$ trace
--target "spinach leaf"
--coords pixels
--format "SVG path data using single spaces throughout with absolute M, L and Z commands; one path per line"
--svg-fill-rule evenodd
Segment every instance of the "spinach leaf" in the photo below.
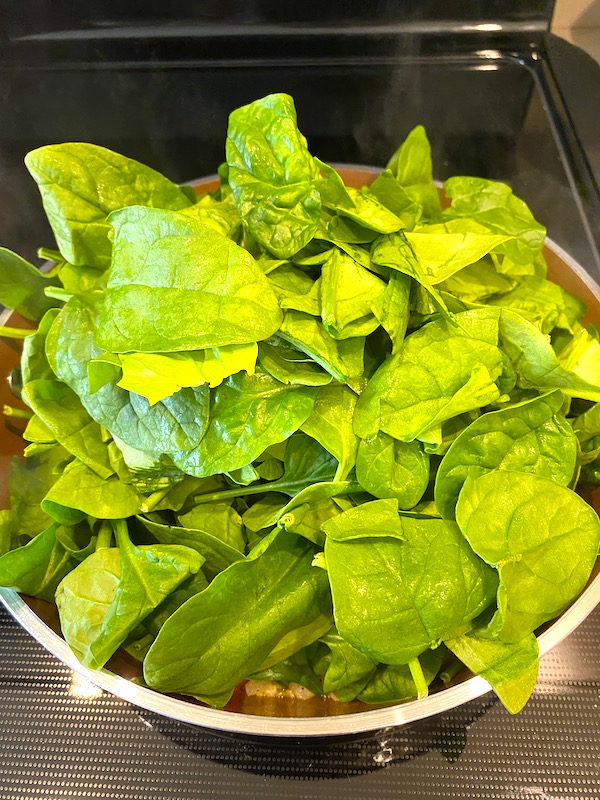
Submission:
M 500 345 L 511 360 L 518 377 L 518 385 L 524 388 L 534 388 L 541 392 L 559 388 L 567 396 L 581 398 L 596 401 L 600 400 L 600 387 L 590 383 L 573 372 L 561 366 L 548 339 L 536 327 L 519 315 L 507 309 L 502 309 L 500 316 Z
M 533 634 L 529 634 L 516 643 L 510 644 L 483 637 L 475 630 L 455 638 L 446 640 L 445 644 L 473 673 L 481 676 L 488 682 L 507 710 L 512 714 L 516 714 L 524 707 L 534 688 L 538 673 L 538 654 L 539 650 L 537 640 Z
M 301 427 L 302 431 L 318 441 L 326 450 L 332 454 L 339 463 L 333 480 L 344 480 L 355 465 L 359 441 L 353 430 L 353 419 L 357 398 L 356 394 L 346 386 L 335 384 L 320 389 L 311 414 Z
M 468 478 L 460 494 L 456 508 L 456 518 L 462 532 L 475 552 L 486 562 L 497 567 L 500 581 L 498 592 L 498 609 L 489 626 L 489 633 L 507 643 L 517 642 L 545 622 L 560 614 L 585 586 L 597 556 L 600 543 L 600 522 L 594 510 L 573 491 L 535 474 L 496 470 L 475 478 Z
M 279 515 L 278 526 L 302 536 L 322 548 L 325 541 L 325 536 L 322 527 L 325 522 L 354 507 L 354 499 L 340 495 L 337 490 L 332 498 L 326 491 L 320 497 L 316 487 L 335 486 L 331 483 L 316 484 L 299 494 L 299 499 L 294 498 Z M 324 564 L 317 561 L 314 565 L 324 568 Z M 321 551 L 315 558 L 319 559 L 324 556 Z M 314 495 L 310 494 L 312 489 Z
M 13 511 L 10 509 L 0 509 L 0 557 L 10 551 L 15 537 L 16 522 Z
M 437 285 L 440 291 L 450 293 L 454 296 L 466 302 L 474 303 L 491 302 L 490 298 L 494 299 L 498 295 L 505 295 L 515 288 L 516 280 L 498 271 L 491 257 L 485 257 L 474 263 L 461 269 Z
M 573 420 L 573 428 L 582 452 L 581 460 L 583 463 L 581 471 L 582 480 L 595 484 L 600 483 L 600 403 L 597 403 Z
M 45 277 L 37 268 L 18 255 L 5 248 L 0 247 L 0 304 L 16 311 L 26 319 L 33 321 L 39 321 L 49 309 L 57 305 L 57 301 L 44 295 L 45 286 L 58 286 L 56 278 Z
M 181 210 L 183 214 L 193 218 L 222 234 L 235 239 L 241 224 L 241 222 L 232 194 L 220 199 L 210 194 L 204 194 L 192 205 Z
M 135 161 L 96 145 L 83 143 L 66 143 L 42 147 L 27 154 L 25 164 L 38 186 L 47 215 L 63 258 L 74 265 L 89 265 L 103 269 L 109 266 L 111 257 L 110 226 L 106 221 L 109 213 L 128 206 L 139 205 L 177 210 L 191 205 L 186 192 L 157 172 Z
M 93 553 L 63 579 L 56 590 L 56 601 L 64 637 L 84 665 L 100 669 L 141 621 L 187 578 L 198 571 L 202 562 L 198 554 L 186 547 L 175 545 L 164 546 L 156 545 L 136 547 L 129 539 L 125 523 L 119 520 L 116 528 L 118 548 L 102 547 Z
M 277 523 L 281 511 L 286 505 L 289 498 L 282 493 L 274 492 L 266 492 L 262 498 L 258 500 L 243 513 L 242 520 L 246 529 L 254 533 L 273 526 Z
M 414 231 L 405 233 L 406 239 L 409 243 L 423 273 L 430 283 L 435 285 L 445 280 L 465 267 L 475 263 L 507 241 L 511 237 L 486 233 L 462 232 L 450 223 L 445 225 L 429 225 Z
M 282 315 L 268 280 L 247 251 L 216 231 L 177 212 L 133 206 L 111 214 L 110 221 L 114 229 L 113 258 L 95 337 L 96 343 L 102 348 L 114 353 L 134 351 L 165 352 L 201 349 L 256 342 L 269 337 L 279 329 Z M 175 305 L 179 313 L 169 313 Z
M 380 664 L 365 687 L 358 693 L 358 699 L 366 703 L 374 704 L 379 703 L 404 701 L 417 698 L 418 692 L 412 672 L 408 665 L 386 665 Z M 439 647 L 434 650 L 425 651 L 419 658 L 420 665 L 427 685 L 431 683 L 438 673 L 442 663 L 444 648 Z
M 310 315 L 294 311 L 287 311 L 278 334 L 283 339 L 311 357 L 316 363 L 320 365 L 336 380 L 346 384 L 350 379 L 361 377 L 364 367 L 364 349 L 365 341 L 364 337 L 354 337 L 337 341 L 330 336 L 319 320 Z
M 373 539 L 388 537 L 405 541 L 406 537 L 404 531 L 403 522 L 398 513 L 398 502 L 394 499 L 384 499 L 369 502 L 346 511 L 341 518 L 332 519 L 323 527 L 329 541 L 344 542 L 368 538 Z
M 318 438 L 298 432 L 291 436 L 288 440 L 284 457 L 284 473 L 281 478 L 271 484 L 271 490 L 280 491 L 292 496 L 312 485 L 331 480 L 336 472 L 336 456 L 331 454 L 323 445 Z
M 232 345 L 196 351 L 190 351 L 179 353 L 124 353 L 117 356 L 122 373 L 117 385 L 129 391 L 146 397 L 151 406 L 174 394 L 185 387 L 197 387 L 207 382 L 211 389 L 220 384 L 225 378 L 244 370 L 250 375 L 254 373 L 258 352 L 258 348 L 256 343 L 241 345 Z M 107 383 L 113 378 L 109 373 Z M 104 353 L 98 358 L 103 359 Z
M 88 515 L 100 519 L 116 519 L 129 517 L 139 512 L 143 500 L 133 486 L 122 481 L 115 475 L 104 479 L 82 462 L 76 459 L 65 467 L 64 471 L 50 489 L 42 501 L 42 508 L 60 522 L 78 521 Z M 72 515 L 73 511 L 80 512 Z
M 178 516 L 179 523 L 185 528 L 204 531 L 218 538 L 235 549 L 244 552 L 246 543 L 243 533 L 242 519 L 235 509 L 225 503 L 206 503 L 194 507 L 189 511 Z
M 390 337 L 392 344 L 392 354 L 397 353 L 404 340 L 410 316 L 410 298 L 411 278 L 407 275 L 392 271 L 383 294 L 373 305 L 373 310 L 380 324 Z
M 570 483 L 574 474 L 577 456 L 577 443 L 571 427 L 560 412 L 563 404 L 562 392 L 555 391 L 546 395 L 529 399 L 509 407 L 482 415 L 458 435 L 444 456 L 436 474 L 435 491 L 436 506 L 443 517 L 453 519 L 455 505 L 461 489 L 468 477 L 474 477 L 496 469 L 533 473 L 565 486 Z
M 500 392 L 495 382 L 501 375 L 504 366 L 501 353 L 497 346 L 497 311 L 483 308 L 456 314 L 457 326 L 453 326 L 444 320 L 431 321 L 407 337 L 398 353 L 387 358 L 371 379 L 357 402 L 354 423 L 355 432 L 362 438 L 372 437 L 380 430 L 402 441 L 411 441 L 422 436 L 434 425 L 466 411 L 484 406 L 498 399 Z
M 268 276 L 270 285 L 280 301 L 289 297 L 307 297 L 314 289 L 316 281 L 302 269 L 287 261 L 274 261 L 277 266 L 264 273 Z M 265 262 L 258 259 L 257 264 L 265 271 Z
M 46 341 L 48 333 L 54 322 L 58 313 L 58 309 L 49 309 L 42 319 L 36 332 L 26 337 L 23 341 L 23 348 L 21 360 L 21 367 L 22 381 L 24 386 L 29 382 L 35 379 L 51 379 L 55 377 L 47 358 L 46 351 Z
M 406 443 L 394 439 L 386 434 L 380 432 L 372 439 L 360 439 L 356 459 L 356 478 L 365 491 L 378 498 L 396 498 L 401 509 L 411 509 L 417 504 L 423 495 L 429 482 L 429 456 L 425 453 L 421 444 L 417 442 Z
M 238 549 L 212 533 L 207 531 L 179 526 L 165 524 L 144 516 L 139 516 L 138 519 L 142 524 L 152 535 L 157 542 L 166 545 L 176 545 L 180 544 L 192 549 L 201 555 L 203 559 L 203 569 L 207 575 L 211 579 L 232 564 L 243 559 L 243 553 Z
M 321 316 L 321 292 L 322 280 L 320 276 L 318 279 L 313 282 L 309 291 L 301 294 L 294 294 L 283 291 L 278 291 L 279 297 L 280 307 L 285 310 L 292 309 L 316 316 Z
M 285 343 L 276 336 L 259 344 L 258 359 L 262 369 L 284 384 L 292 385 L 323 386 L 332 382 L 332 375 L 326 372 L 305 353 Z
M 522 316 L 542 331 L 543 334 L 549 334 L 556 328 L 561 328 L 573 332 L 577 324 L 585 312 L 585 304 L 552 282 L 536 276 L 522 276 L 512 289 L 490 299 L 489 304 L 511 309 Z
M 10 504 L 18 533 L 33 537 L 47 529 L 53 521 L 40 505 L 42 500 L 59 477 L 70 457 L 63 447 L 57 445 L 23 460 L 15 456 L 12 460 L 9 476 L 9 486 Z
M 144 679 L 151 688 L 193 695 L 212 705 L 224 705 L 239 682 L 247 675 L 276 663 L 277 645 L 291 634 L 297 634 L 294 652 L 316 640 L 332 626 L 329 591 L 325 573 L 311 566 L 314 548 L 299 537 L 280 531 L 264 545 L 260 554 L 233 565 L 216 577 L 205 591 L 189 600 L 166 621 L 144 662 Z M 269 655 L 276 659 L 269 665 Z M 249 627 L 247 619 L 253 619 L 253 624 Z
M 434 218 L 438 217 L 441 211 L 439 195 L 432 176 L 432 167 L 431 148 L 423 126 L 417 125 L 408 135 L 404 141 L 390 159 L 386 167 L 392 171 L 396 179 L 412 200 L 423 208 L 423 212 L 427 217 Z
M 344 640 L 334 629 L 320 640 L 330 649 L 330 660 L 323 679 L 323 693 L 333 693 L 341 701 L 348 702 L 354 699 L 363 690 L 375 671 L 377 663 Z
M 435 308 L 451 319 L 444 300 L 438 289 L 434 287 L 433 283 L 420 263 L 406 237 L 404 231 L 387 236 L 381 236 L 372 244 L 371 255 L 372 264 L 376 267 L 397 271 L 403 275 L 413 279 L 427 291 Z M 407 290 L 410 286 L 410 282 L 404 285 Z
M 372 310 L 380 302 L 386 287 L 385 283 L 341 251 L 336 249 L 322 267 L 320 288 L 321 304 L 321 312 L 324 329 L 335 339 L 347 339 L 351 337 L 367 336 L 378 327 L 379 322 Z
M 46 349 L 53 372 L 79 396 L 84 407 L 94 420 L 132 447 L 153 455 L 188 449 L 197 446 L 208 424 L 209 392 L 206 386 L 181 390 L 174 395 L 152 406 L 142 396 L 123 390 L 111 381 L 94 392 L 90 392 L 87 364 L 101 352 L 93 343 L 95 325 L 94 310 L 74 296 L 60 311 L 48 334 Z
M 295 107 L 292 98 L 284 94 L 273 94 L 235 110 L 230 116 L 227 134 L 226 150 L 229 184 L 232 189 L 242 221 L 255 240 L 278 258 L 287 258 L 295 254 L 311 240 L 317 228 L 321 207 L 321 199 L 313 183 L 319 175 L 319 168 L 307 149 L 306 140 L 297 127 Z
M 505 234 L 512 237 L 497 248 L 497 252 L 504 253 L 516 264 L 528 264 L 538 256 L 542 248 L 546 232 L 544 227 L 537 223 L 525 203 L 513 195 L 512 190 L 505 184 L 481 178 L 465 177 L 453 177 L 444 182 L 444 192 L 452 201 L 451 206 L 442 213 L 446 219 L 466 218 L 477 222 L 495 234 Z
M 406 664 L 482 612 L 493 600 L 497 587 L 496 573 L 473 553 L 455 523 L 432 519 L 423 520 L 394 515 L 388 499 L 364 504 L 330 520 L 323 525 L 326 535 L 325 556 L 332 594 L 336 627 L 343 638 L 375 660 L 388 664 Z
M 58 381 L 38 379 L 31 381 L 24 386 L 22 394 L 23 399 L 38 416 L 53 437 L 49 440 L 58 442 L 70 453 L 94 471 L 102 479 L 108 479 L 114 472 L 109 460 L 106 445 L 100 426 L 92 420 L 75 393 L 65 384 Z
M 6 553 L 0 557 L 0 585 L 12 588 L 22 593 L 52 602 L 58 584 L 81 560 L 82 555 L 87 555 L 90 545 L 90 537 L 88 532 L 88 542 L 76 543 L 74 532 L 68 528 L 61 528 L 58 523 L 53 523 L 43 532 L 33 538 L 25 545 Z
M 390 233 L 398 230 L 404 226 L 402 220 L 393 213 L 368 190 L 358 190 L 352 187 L 345 186 L 341 177 L 330 165 L 318 161 L 319 166 L 325 178 L 317 182 L 324 206 L 335 211 L 342 217 L 347 217 L 355 231 L 364 228 L 380 233 Z M 368 237 L 363 239 L 362 231 L 358 237 L 349 237 L 353 240 L 369 241 Z M 338 234 L 341 230 L 336 226 Z
M 600 385 L 600 341 L 583 327 L 579 326 L 575 331 L 569 342 L 559 351 L 559 361 L 560 365 L 586 381 L 595 385 Z M 556 344 L 552 344 L 556 349 Z
M 404 228 L 413 229 L 422 215 L 422 206 L 410 196 L 406 189 L 401 186 L 391 169 L 386 169 L 368 186 L 367 193 L 375 198 L 401 220 Z
M 281 686 L 289 687 L 293 683 L 305 688 L 313 694 L 318 696 L 323 694 L 322 680 L 315 668 L 315 651 L 317 652 L 323 647 L 319 642 L 315 642 L 274 665 L 254 673 L 250 677 L 251 681 L 259 682 L 264 681 L 277 683 Z
M 127 652 L 142 663 L 148 650 L 167 618 L 188 599 L 206 588 L 208 581 L 201 570 L 186 579 L 153 610 L 143 620 L 128 636 L 122 646 Z
M 197 477 L 205 477 L 223 472 L 229 472 L 249 464 L 271 445 L 286 439 L 303 424 L 311 413 L 318 389 L 304 386 L 283 385 L 267 374 L 257 372 L 253 377 L 242 373 L 228 378 L 213 391 L 211 398 L 210 423 L 205 435 L 196 449 L 172 454 L 173 463 L 183 471 Z

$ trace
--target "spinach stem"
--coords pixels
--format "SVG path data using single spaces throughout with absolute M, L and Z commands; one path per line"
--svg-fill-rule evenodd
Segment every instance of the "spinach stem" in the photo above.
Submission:
M 428 696 L 428 686 L 420 663 L 418 658 L 413 658 L 408 664 L 411 674 L 416 686 L 418 699 L 422 699 Z
M 140 508 L 140 513 L 147 513 L 152 512 L 155 508 L 165 497 L 169 492 L 172 487 L 170 486 L 158 490 L 149 495 Z
M 59 251 L 48 248 L 40 247 L 37 252 L 38 258 L 47 260 L 57 262 L 62 260 L 62 256 Z
M 110 521 L 105 520 L 101 523 L 97 537 L 95 548 L 96 551 L 102 548 L 109 548 L 112 543 L 113 530 Z
M 7 326 L 0 326 L 0 336 L 7 338 L 18 339 L 23 339 L 28 336 L 34 334 L 36 331 L 33 329 L 28 329 L 18 328 Z
M 117 545 L 120 547 L 130 544 L 128 529 L 127 523 L 125 519 L 117 519 L 112 521 L 112 525 L 115 535 L 117 541 Z
M 212 502 L 217 502 L 232 499 L 243 496 L 259 494 L 267 492 L 280 492 L 293 496 L 305 487 L 305 481 L 292 481 L 278 480 L 261 484 L 239 487 L 212 493 L 195 495 L 193 500 L 196 504 Z M 350 494 L 363 491 L 359 484 L 352 481 L 347 481 L 348 485 L 341 490 L 338 494 Z
M 439 674 L 440 679 L 445 685 L 449 684 L 458 673 L 464 666 L 464 665 L 460 660 L 456 658 L 445 667 Z
M 24 409 L 20 409 L 4 404 L 3 409 L 3 415 L 6 417 L 28 420 L 32 418 L 33 414 L 30 410 Z
M 73 297 L 72 293 L 60 287 L 50 286 L 44 287 L 44 293 L 46 297 L 66 302 Z

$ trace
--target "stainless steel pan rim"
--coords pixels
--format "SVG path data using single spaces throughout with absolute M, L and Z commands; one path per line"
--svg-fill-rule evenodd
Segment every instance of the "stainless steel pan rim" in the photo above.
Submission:
M 490 691 L 490 685 L 481 677 L 474 677 L 422 699 L 383 708 L 336 716 L 278 718 L 222 711 L 158 693 L 105 670 L 92 670 L 82 666 L 64 640 L 40 619 L 18 594 L 10 589 L 0 588 L 0 599 L 15 620 L 45 648 L 67 666 L 100 688 L 141 708 L 185 723 L 227 733 L 292 739 L 297 738 L 354 735 L 391 727 L 403 726 L 450 710 Z M 578 627 L 600 602 L 600 573 L 573 604 L 538 637 L 540 657 L 549 652 Z M 596 297 L 600 298 L 600 287 L 577 262 L 555 243 L 547 239 L 546 245 L 556 253 L 587 286 Z M 0 315 L 0 324 L 4 323 L 10 312 Z

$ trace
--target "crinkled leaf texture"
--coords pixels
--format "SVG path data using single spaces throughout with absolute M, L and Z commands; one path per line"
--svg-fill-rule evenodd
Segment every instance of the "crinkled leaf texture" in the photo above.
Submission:
M 97 346 L 114 353 L 137 351 L 166 353 L 256 342 L 267 338 L 276 332 L 283 318 L 277 299 L 267 278 L 249 253 L 230 239 L 198 221 L 177 212 L 133 206 L 111 214 L 110 221 L 114 229 L 113 258 L 95 337 Z
M 87 366 L 89 362 L 101 352 L 93 343 L 95 324 L 94 309 L 74 296 L 59 313 L 48 335 L 47 352 L 54 373 L 78 395 L 90 416 L 112 434 L 138 450 L 154 455 L 187 449 L 197 446 L 208 424 L 209 392 L 207 385 L 184 389 L 152 406 L 146 398 L 118 387 L 112 380 L 94 392 L 90 391 Z
M 111 254 L 110 226 L 105 219 L 112 211 L 134 205 L 173 209 L 184 209 L 192 204 L 186 192 L 156 171 L 136 161 L 97 145 L 85 143 L 66 143 L 42 147 L 27 154 L 25 164 L 38 185 L 44 206 L 63 259 L 75 265 L 89 265 L 104 269 L 109 266 Z
M 241 468 L 249 464 L 269 446 L 285 440 L 301 426 L 311 413 L 319 388 L 281 384 L 269 375 L 257 372 L 253 377 L 242 373 L 228 378 L 212 392 L 209 426 L 203 439 L 194 450 L 172 454 L 173 461 L 181 470 L 197 477 L 204 477 Z
M 329 630 L 332 623 L 329 591 L 326 573 L 311 566 L 315 547 L 303 539 L 279 530 L 270 540 L 261 544 L 259 554 L 233 565 L 218 575 L 205 591 L 187 601 L 165 623 L 144 662 L 144 677 L 149 686 L 160 690 L 189 694 L 217 706 L 224 705 L 239 682 L 249 674 L 274 664 L 314 641 Z M 291 647 L 281 646 L 287 640 Z
M 577 457 L 577 442 L 571 426 L 560 412 L 563 402 L 562 392 L 556 391 L 530 399 L 509 407 L 482 415 L 457 436 L 444 456 L 436 474 L 435 489 L 436 506 L 442 517 L 454 519 L 454 509 L 461 489 L 466 479 L 496 469 L 536 473 L 566 487 L 573 478 Z
M 600 521 L 595 511 L 580 497 L 572 491 L 538 475 L 509 471 L 495 470 L 475 478 L 468 478 L 459 496 L 456 512 L 457 523 L 473 549 L 484 561 L 497 567 L 500 580 L 498 592 L 498 610 L 489 626 L 489 633 L 507 643 L 517 642 L 545 622 L 559 615 L 584 588 L 596 560 L 600 543 Z
M 498 347 L 498 311 L 483 308 L 456 314 L 456 326 L 442 319 L 430 322 L 406 338 L 398 353 L 387 358 L 372 377 L 358 401 L 354 421 L 355 432 L 362 438 L 372 437 L 380 430 L 399 440 L 408 441 L 418 438 L 434 425 L 464 412 L 484 406 L 498 399 L 500 392 L 496 383 L 503 371 L 502 354 Z
M 326 533 L 325 553 L 333 600 L 335 623 L 340 634 L 350 643 L 375 660 L 388 664 L 406 664 L 478 615 L 493 601 L 497 587 L 497 575 L 471 549 L 456 524 L 438 519 L 419 519 L 399 516 L 393 509 L 391 500 L 380 500 L 364 504 L 333 518 L 322 526 Z M 391 537 L 386 529 L 393 525 Z
M 313 237 L 317 229 L 321 207 L 321 200 L 314 184 L 319 175 L 318 165 L 308 151 L 305 138 L 298 129 L 293 99 L 286 94 L 274 94 L 237 109 L 230 115 L 226 146 L 228 178 L 241 217 L 254 239 L 278 258 L 287 258 L 301 250 Z

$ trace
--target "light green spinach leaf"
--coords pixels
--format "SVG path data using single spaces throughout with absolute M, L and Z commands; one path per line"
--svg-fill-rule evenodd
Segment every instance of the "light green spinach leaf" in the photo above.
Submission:
M 498 592 L 498 609 L 489 626 L 489 634 L 507 643 L 518 642 L 542 624 L 560 614 L 585 586 L 597 556 L 600 543 L 600 522 L 594 510 L 574 492 L 540 476 L 526 473 L 496 470 L 475 478 L 468 478 L 460 494 L 456 508 L 456 519 L 461 530 L 475 552 L 486 562 L 497 567 L 500 581 Z

